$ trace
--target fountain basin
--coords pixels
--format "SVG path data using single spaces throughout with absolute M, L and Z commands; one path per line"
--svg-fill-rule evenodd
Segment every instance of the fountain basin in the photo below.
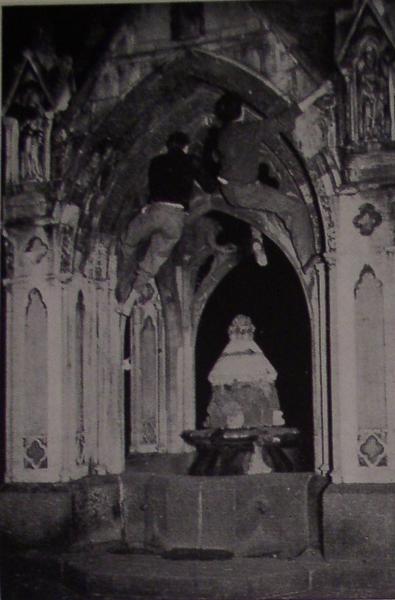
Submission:
M 308 548 L 319 547 L 318 517 L 319 511 L 320 493 L 326 484 L 326 479 L 311 473 L 274 473 L 254 475 L 202 476 L 177 475 L 173 473 L 134 472 L 130 468 L 124 482 L 125 536 L 128 546 L 161 554 L 205 550 L 226 553 L 237 556 L 262 556 L 267 555 L 288 558 L 296 557 Z
M 268 426 L 263 427 L 220 428 L 214 429 L 188 430 L 183 432 L 182 436 L 185 441 L 196 448 L 197 456 L 189 471 L 190 475 L 231 475 L 267 473 L 273 471 L 294 471 L 293 465 L 282 448 L 296 446 L 301 433 L 295 428 L 280 426 Z

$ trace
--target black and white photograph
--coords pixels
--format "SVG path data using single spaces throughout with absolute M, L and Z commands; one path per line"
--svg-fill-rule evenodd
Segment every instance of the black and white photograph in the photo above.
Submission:
M 1 1 L 1 199 L 0 600 L 395 600 L 395 0 L 233 0 L 157 2 Z

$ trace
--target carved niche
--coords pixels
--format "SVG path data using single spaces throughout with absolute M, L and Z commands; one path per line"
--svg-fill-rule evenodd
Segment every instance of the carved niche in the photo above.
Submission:
M 383 19 L 370 1 L 364 3 L 363 7 L 356 16 L 338 56 L 338 62 L 346 83 L 345 114 L 346 139 L 348 144 L 363 149 L 378 148 L 392 140 L 394 136 L 393 77 L 395 50 Z
M 128 350 L 130 361 L 130 396 L 131 437 L 130 452 L 156 452 L 163 446 L 165 434 L 163 426 L 163 418 L 166 409 L 165 344 L 165 335 L 161 301 L 156 285 L 150 282 L 145 287 L 133 309 L 131 315 L 126 324 L 130 331 L 127 337 L 130 341 L 130 346 Z
M 25 434 L 23 439 L 24 455 L 24 468 L 37 469 L 47 468 L 47 441 L 48 419 L 48 325 L 47 310 L 39 290 L 33 289 L 30 293 L 26 310 L 25 333 L 25 367 L 24 371 L 25 399 L 23 411 L 24 429 Z
M 5 102 L 4 111 L 5 179 L 8 186 L 46 181 L 50 178 L 51 154 L 51 134 L 54 114 L 67 108 L 74 87 L 72 58 L 68 57 L 58 58 L 50 43 L 38 39 L 35 49 L 25 51 Z
M 354 290 L 355 298 L 356 356 L 357 361 L 358 433 L 359 462 L 361 466 L 385 466 L 387 462 L 386 454 L 387 432 L 387 407 L 385 373 L 385 341 L 383 285 L 369 265 L 364 266 Z

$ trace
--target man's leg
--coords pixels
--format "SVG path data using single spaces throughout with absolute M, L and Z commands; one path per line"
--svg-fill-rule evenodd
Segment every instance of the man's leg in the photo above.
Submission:
M 148 208 L 144 213 L 140 212 L 130 223 L 127 229 L 121 237 L 118 248 L 117 277 L 117 284 L 115 292 L 117 301 L 121 303 L 125 302 L 133 286 L 133 273 L 136 269 L 137 265 L 137 259 L 136 255 L 138 246 L 144 239 L 148 239 L 151 235 L 153 230 L 156 226 Z
M 156 276 L 160 268 L 169 258 L 173 249 L 181 237 L 183 230 L 185 216 L 184 212 L 179 209 L 170 207 L 158 207 L 161 213 L 160 217 L 161 227 L 152 234 L 148 249 L 143 260 L 139 263 L 137 275 L 133 287 L 137 292 L 141 292 L 148 281 Z
M 302 267 L 306 266 L 315 254 L 312 226 L 306 206 L 299 199 L 290 197 L 267 185 L 257 182 L 252 184 L 240 185 L 229 184 L 222 187 L 223 194 L 230 204 L 243 208 L 264 211 L 274 212 L 283 222 L 290 234 L 295 251 Z

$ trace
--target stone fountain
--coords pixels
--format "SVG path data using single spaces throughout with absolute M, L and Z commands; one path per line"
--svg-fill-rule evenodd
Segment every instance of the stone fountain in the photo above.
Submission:
M 190 475 L 229 475 L 269 473 L 273 471 L 292 471 L 292 466 L 283 449 L 296 444 L 299 433 L 295 428 L 285 427 L 276 387 L 277 372 L 254 339 L 255 328 L 250 318 L 244 315 L 237 315 L 228 329 L 229 341 L 209 375 L 212 393 L 204 429 L 184 432 L 183 439 L 197 448 L 197 457 L 191 468 Z
M 318 497 L 326 481 L 314 473 L 292 472 L 292 466 L 284 448 L 297 444 L 299 431 L 285 426 L 276 388 L 277 372 L 254 340 L 255 327 L 248 316 L 238 315 L 229 326 L 229 341 L 209 375 L 212 391 L 205 428 L 198 430 L 184 431 L 182 438 L 197 449 L 189 473 L 169 473 L 162 467 L 158 472 L 134 473 L 132 481 L 131 504 L 144 510 L 130 510 L 126 537 L 136 543 L 136 532 L 140 532 L 140 544 L 145 549 L 171 559 L 223 559 L 235 556 L 264 556 L 293 558 L 310 548 L 318 548 Z

